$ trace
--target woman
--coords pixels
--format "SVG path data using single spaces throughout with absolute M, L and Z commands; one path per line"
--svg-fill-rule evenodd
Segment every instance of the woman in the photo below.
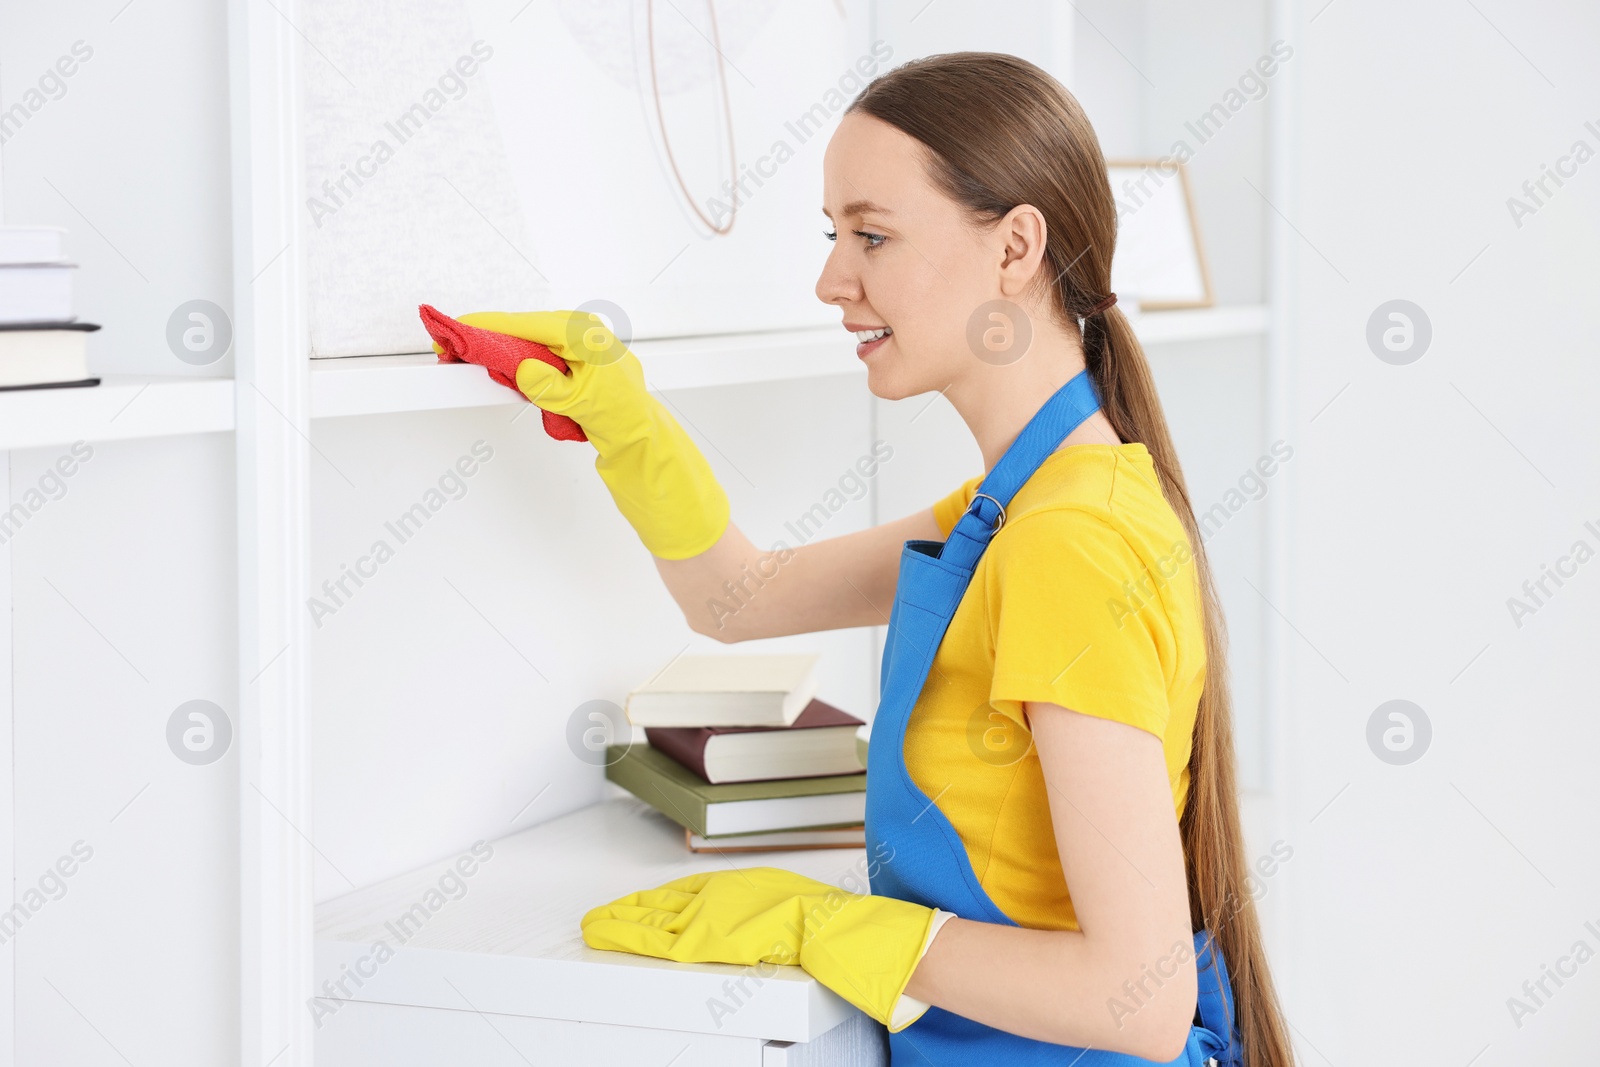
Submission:
M 869 750 L 867 798 L 871 893 L 850 894 L 771 867 L 700 874 L 593 909 L 582 922 L 588 945 L 685 961 L 796 963 L 888 1027 L 894 1063 L 1115 1065 L 1207 1061 L 1271 1067 L 1293 1063 L 1245 880 L 1220 615 L 1192 510 L 1146 360 L 1108 285 L 1117 220 L 1099 143 L 1076 100 L 1037 66 L 1004 54 L 958 53 L 909 62 L 877 79 L 848 107 L 825 153 L 824 198 L 834 244 L 815 290 L 857 335 L 872 393 L 892 400 L 940 390 L 973 432 L 987 470 L 930 508 L 892 523 L 779 553 L 780 572 L 734 615 L 713 618 L 705 608 L 764 555 L 729 521 L 727 499 L 694 444 L 645 389 L 636 359 L 593 317 L 564 312 L 468 316 L 468 322 L 546 343 L 572 363 L 567 376 L 534 359 L 506 369 L 534 403 L 577 420 L 599 452 L 596 465 L 695 630 L 727 642 L 890 621 L 882 697 Z

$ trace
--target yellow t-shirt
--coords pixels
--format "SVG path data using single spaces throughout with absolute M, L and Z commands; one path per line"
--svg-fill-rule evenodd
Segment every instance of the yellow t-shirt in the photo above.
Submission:
M 1052 453 L 1014 496 L 1001 529 L 990 542 L 952 619 L 908 724 L 904 754 L 912 779 L 938 805 L 960 835 L 977 878 L 997 907 L 1025 928 L 1078 929 L 1054 838 L 1047 791 L 1022 708 L 1023 701 L 1044 702 L 1133 725 L 1161 737 L 1177 816 L 1185 805 L 1193 728 L 1206 666 L 1202 611 L 1192 551 L 1186 532 L 1162 494 L 1152 458 L 1143 444 L 1069 446 Z M 966 508 L 981 478 L 974 477 L 933 507 L 945 537 Z

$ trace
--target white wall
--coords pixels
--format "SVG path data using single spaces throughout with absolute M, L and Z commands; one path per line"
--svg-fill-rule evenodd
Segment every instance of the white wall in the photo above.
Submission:
M 1295 680 L 1287 801 L 1295 857 L 1283 874 L 1292 899 L 1290 1014 L 1310 1063 L 1586 1063 L 1600 1036 L 1600 964 L 1589 962 L 1518 1028 L 1506 1001 L 1581 940 L 1600 950 L 1600 865 L 1600 806 L 1593 764 L 1600 740 L 1590 668 L 1600 631 L 1600 564 L 1589 563 L 1518 629 L 1505 602 L 1580 539 L 1600 547 L 1583 522 L 1600 520 L 1600 456 L 1591 439 L 1600 387 L 1593 340 L 1600 328 L 1594 236 L 1600 229 L 1600 163 L 1590 161 L 1518 229 L 1505 201 L 1580 138 L 1600 151 L 1600 137 L 1583 123 L 1600 118 L 1592 47 L 1600 28 L 1593 5 L 1338 2 L 1306 5 L 1294 34 L 1300 80 L 1295 237 L 1294 573 L 1289 615 Z M 1366 722 L 1380 703 L 1400 697 L 1422 706 L 1435 732 L 1424 758 L 1403 767 L 1382 763 L 1366 745 Z M 1381 363 L 1365 342 L 1366 321 L 1379 304 L 1400 297 L 1422 306 L 1433 326 L 1432 346 L 1411 365 Z

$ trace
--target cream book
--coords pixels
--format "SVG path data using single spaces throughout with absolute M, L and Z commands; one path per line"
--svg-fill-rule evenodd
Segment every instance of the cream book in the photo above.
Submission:
M 683 655 L 675 659 L 657 675 L 628 693 L 625 709 L 631 723 L 646 727 L 742 726 L 781 727 L 792 725 L 819 689 L 816 668 L 820 654 L 798 654 Z
M 87 367 L 87 333 L 101 329 L 97 324 L 71 322 L 42 322 L 32 323 L 0 324 L 0 390 L 97 384 L 98 380 L 90 377 Z

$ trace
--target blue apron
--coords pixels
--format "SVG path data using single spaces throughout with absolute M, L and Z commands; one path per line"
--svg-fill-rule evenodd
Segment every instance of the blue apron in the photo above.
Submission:
M 1017 491 L 1070 432 L 1100 408 L 1092 382 L 1085 371 L 1061 387 L 1032 418 L 979 486 L 973 501 L 945 542 L 913 540 L 904 543 L 882 665 L 881 698 L 868 743 L 866 837 L 869 856 L 882 857 L 870 877 L 871 892 L 942 909 L 969 920 L 1016 926 L 993 902 L 977 880 L 959 835 L 943 812 L 915 783 L 904 764 L 905 730 L 938 648 L 984 549 L 1004 519 L 1004 509 Z M 1127 1054 L 1078 1048 L 1030 1039 L 993 1028 L 933 1006 L 913 1025 L 888 1036 L 893 1067 L 927 1064 L 936 1067 L 1132 1067 L 1156 1062 Z M 1184 1053 L 1170 1064 L 1203 1065 L 1214 1056 L 1222 1067 L 1236 1067 L 1240 1052 L 1233 1022 L 1232 994 L 1225 965 L 1206 930 L 1194 934 L 1195 959 L 1200 979 L 1197 1018 Z

